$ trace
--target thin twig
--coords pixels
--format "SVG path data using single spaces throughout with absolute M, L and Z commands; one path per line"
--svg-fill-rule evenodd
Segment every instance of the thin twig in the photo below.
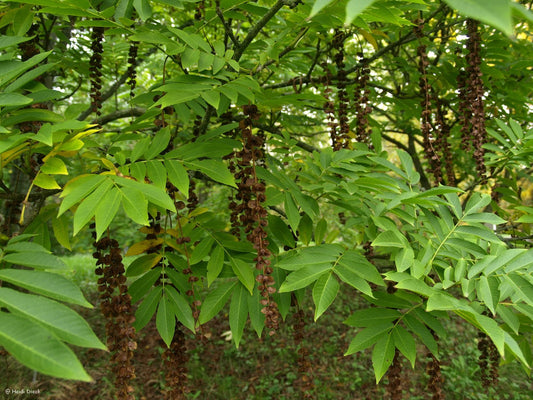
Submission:
M 237 47 L 233 57 L 234 60 L 238 61 L 243 54 L 246 49 L 265 26 L 275 15 L 286 3 L 286 0 L 278 0 L 253 27 L 249 31 L 247 35 L 241 44 Z

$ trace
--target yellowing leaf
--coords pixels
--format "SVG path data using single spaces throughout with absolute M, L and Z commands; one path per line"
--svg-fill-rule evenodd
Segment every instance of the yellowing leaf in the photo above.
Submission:
M 156 238 L 158 239 L 154 239 L 144 240 L 140 242 L 136 243 L 129 248 L 127 254 L 126 252 L 126 256 L 130 256 L 142 254 L 143 253 L 147 250 L 157 246 L 163 243 L 163 239 L 161 238 Z
M 371 33 L 363 29 L 359 29 L 359 32 L 367 41 L 369 43 L 373 46 L 376 51 L 377 51 L 379 47 L 377 42 L 374 37 Z
M 41 173 L 38 173 L 33 182 L 33 184 L 44 189 L 61 189 L 61 188 L 57 183 L 54 178 L 49 175 Z
M 46 173 L 44 174 L 49 174 L 68 175 L 68 172 L 65 163 L 60 158 L 54 157 L 53 158 L 49 158 L 40 168 L 41 172 Z

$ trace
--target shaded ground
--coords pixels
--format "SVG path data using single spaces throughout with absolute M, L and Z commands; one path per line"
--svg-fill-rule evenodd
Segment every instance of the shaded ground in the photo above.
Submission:
M 214 319 L 203 328 L 203 341 L 187 335 L 190 399 L 223 400 L 275 400 L 303 399 L 297 366 L 297 349 L 294 344 L 291 316 L 273 338 L 260 339 L 247 327 L 240 349 L 236 349 L 232 342 L 226 341 L 228 329 L 227 316 Z M 318 324 L 312 324 L 311 304 L 306 305 L 309 324 L 305 327 L 304 343 L 308 350 L 314 385 L 311 398 L 319 400 L 364 399 L 375 400 L 384 399 L 384 384 L 376 388 L 369 353 L 344 358 L 343 354 L 354 335 L 342 322 L 355 307 L 351 293 L 342 293 L 341 301 L 321 317 Z M 533 383 L 516 364 L 502 366 L 500 383 L 496 389 L 484 390 L 478 378 L 477 353 L 474 330 L 456 321 L 448 324 L 450 336 L 443 340 L 442 370 L 445 379 L 444 390 L 447 399 L 533 399 Z M 0 393 L 0 397 L 11 400 L 34 399 L 45 400 L 108 400 L 113 398 L 112 378 L 107 363 L 108 355 L 104 352 L 96 350 L 75 349 L 94 382 L 85 383 L 55 379 L 38 374 L 34 377 L 32 371 L 22 368 L 11 357 L 2 357 L 0 364 L 0 383 L 3 388 L 40 390 L 39 394 L 10 394 Z M 162 344 L 153 321 L 140 333 L 135 358 L 136 376 L 135 387 L 137 400 L 163 399 L 164 381 L 163 364 L 161 360 Z M 430 399 L 426 389 L 425 360 L 419 360 L 414 371 L 405 363 L 403 370 L 404 399 Z M 97 306 L 92 310 L 82 309 L 78 310 L 89 322 L 99 337 L 104 338 L 104 323 Z M 96 304 L 94 293 L 86 296 Z

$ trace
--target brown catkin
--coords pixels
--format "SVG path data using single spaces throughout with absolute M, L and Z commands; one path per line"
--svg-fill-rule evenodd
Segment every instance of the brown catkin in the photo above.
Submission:
M 135 330 L 132 325 L 135 320 L 131 304 L 131 297 L 127 292 L 125 272 L 120 248 L 117 241 L 108 237 L 105 237 L 94 243 L 96 250 L 93 256 L 96 260 L 96 275 L 101 276 L 98 280 L 98 290 L 100 294 L 100 304 L 102 313 L 106 319 L 107 346 L 110 352 L 112 370 L 115 376 L 115 393 L 118 400 L 134 400 L 132 381 L 135 377 L 135 370 L 132 362 L 133 352 L 137 347 L 135 336 Z M 104 253 L 109 248 L 108 254 Z M 93 230 L 93 237 L 96 236 Z
M 92 39 L 91 47 L 92 53 L 89 64 L 91 87 L 90 89 L 91 105 L 92 112 L 96 113 L 98 117 L 101 115 L 102 101 L 101 88 L 102 90 L 102 61 L 104 32 L 104 28 L 100 27 L 93 27 L 91 35 L 91 41 Z
M 344 42 L 346 38 L 346 33 L 340 30 L 336 30 L 333 40 L 332 45 L 337 51 L 334 58 L 337 69 L 337 101 L 338 105 L 337 112 L 337 117 L 339 129 L 336 135 L 332 137 L 332 146 L 335 151 L 345 148 L 349 148 L 350 142 L 348 119 L 348 114 L 349 100 L 346 87 L 346 80 L 347 76 L 344 59 L 345 55 L 344 46 Z
M 419 40 L 419 45 L 417 49 L 417 53 L 419 57 L 418 69 L 420 74 L 419 85 L 422 98 L 421 104 L 422 108 L 421 119 L 421 130 L 423 138 L 424 155 L 428 163 L 428 172 L 432 173 L 434 177 L 436 185 L 443 184 L 441 166 L 441 161 L 437 151 L 439 144 L 432 126 L 432 115 L 431 92 L 431 88 L 429 84 L 427 70 L 429 63 L 427 55 L 426 46 L 422 44 L 424 21 L 419 19 L 414 29 L 415 34 Z
M 297 349 L 297 359 L 298 377 L 294 384 L 300 391 L 303 399 L 311 399 L 312 395 L 311 392 L 314 386 L 313 377 L 313 371 L 312 364 L 309 358 L 309 350 L 303 342 L 305 333 L 304 331 L 306 324 L 306 317 L 305 313 L 302 309 L 298 309 L 294 316 L 293 329 L 293 339 Z
M 443 381 L 443 377 L 441 371 L 440 365 L 440 361 L 428 350 L 426 356 L 428 359 L 426 366 L 426 373 L 429 379 L 427 386 L 429 392 L 432 400 L 445 400 L 444 394 L 442 389 Z M 435 341 L 438 341 L 438 336 L 432 331 Z
M 477 170 L 479 176 L 486 179 L 486 169 L 484 161 L 484 150 L 483 146 L 486 141 L 486 135 L 484 107 L 483 97 L 484 93 L 484 85 L 482 80 L 481 65 L 481 37 L 478 31 L 479 23 L 472 19 L 467 19 L 468 36 L 467 47 L 468 51 L 467 58 L 467 97 L 471 112 L 471 119 L 470 123 L 471 129 L 471 138 Z
M 370 136 L 372 132 L 372 128 L 369 128 L 368 115 L 372 112 L 372 108 L 369 102 L 369 97 L 370 91 L 367 84 L 370 78 L 370 70 L 364 57 L 363 53 L 358 53 L 358 61 L 359 67 L 357 70 L 356 83 L 354 89 L 354 99 L 356 123 L 356 138 L 358 142 L 367 143 L 371 148 L 370 140 Z
M 403 398 L 402 389 L 402 365 L 400 357 L 400 352 L 395 348 L 395 353 L 392 365 L 387 372 L 388 382 L 386 389 L 387 398 L 390 400 L 400 400 Z
M 185 335 L 183 334 L 181 323 L 176 328 L 170 347 L 164 350 L 162 357 L 164 361 L 165 379 L 165 385 L 164 400 L 185 400 L 189 391 L 187 383 L 188 382 L 187 371 L 188 373 L 187 364 L 189 359 L 185 343 Z

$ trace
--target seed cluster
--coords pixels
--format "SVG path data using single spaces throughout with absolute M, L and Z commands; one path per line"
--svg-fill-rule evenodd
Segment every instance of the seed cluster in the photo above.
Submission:
M 313 371 L 311 362 L 308 357 L 309 353 L 309 349 L 302 343 L 305 334 L 304 329 L 306 325 L 305 318 L 305 313 L 301 308 L 294 314 L 294 322 L 293 326 L 294 330 L 293 336 L 294 342 L 297 348 L 297 363 L 299 376 L 295 384 L 300 390 L 302 392 L 303 398 L 308 399 L 312 397 L 310 393 L 314 386 L 313 379 Z
M 446 121 L 446 120 L 443 108 L 443 104 L 442 99 L 436 98 L 436 124 L 435 128 L 438 133 L 438 142 L 439 148 L 444 159 L 444 168 L 445 166 L 447 184 L 454 187 L 456 181 L 453 166 L 453 157 L 449 141 L 451 127 Z
M 91 87 L 90 89 L 91 105 L 92 112 L 95 112 L 99 116 L 101 115 L 102 101 L 101 91 L 102 87 L 102 61 L 104 32 L 104 28 L 100 27 L 93 27 L 91 35 L 92 42 L 91 46 L 92 54 L 90 60 L 90 75 Z
M 130 98 L 134 98 L 134 90 L 136 87 L 137 81 L 136 79 L 137 75 L 136 70 L 138 50 L 138 42 L 132 41 L 130 44 L 128 55 L 128 68 L 127 72 L 128 80 L 128 84 L 130 87 Z
M 186 295 L 193 298 L 192 304 L 193 316 L 196 322 L 197 321 L 200 313 L 199 307 L 201 306 L 201 300 L 195 298 L 194 284 L 200 280 L 200 277 L 194 275 L 190 265 L 190 255 L 188 245 L 191 241 L 191 237 L 184 236 L 179 213 L 186 208 L 191 211 L 197 206 L 198 200 L 193 188 L 189 187 L 189 203 L 186 203 L 180 200 L 176 200 L 176 193 L 179 191 L 169 181 L 167 184 L 167 188 L 169 195 L 174 201 L 175 206 L 178 212 L 177 219 L 177 225 L 179 236 L 176 240 L 176 244 L 183 246 L 183 250 L 188 266 L 181 271 L 184 275 L 188 275 L 188 283 L 190 283 L 190 289 L 185 292 Z M 195 195 L 193 199 L 191 195 Z
M 323 108 L 326 115 L 330 136 L 332 142 L 332 146 L 334 149 L 337 145 L 338 140 L 337 137 L 337 131 L 338 125 L 337 120 L 335 114 L 335 102 L 332 100 L 331 95 L 333 91 L 330 86 L 331 80 L 331 73 L 328 68 L 326 63 L 322 66 L 326 72 L 324 77 L 325 87 L 323 94 L 325 101 Z
M 387 372 L 388 382 L 386 389 L 388 399 L 393 400 L 402 400 L 402 366 L 400 356 L 400 352 L 395 348 L 395 353 L 392 365 Z
M 468 151 L 473 147 L 473 157 L 476 163 L 477 174 L 482 178 L 483 183 L 486 179 L 486 169 L 484 161 L 484 152 L 483 145 L 486 141 L 486 133 L 484 107 L 483 97 L 484 93 L 484 85 L 482 80 L 481 65 L 481 37 L 478 31 L 479 23 L 472 19 L 467 19 L 468 38 L 466 46 L 468 51 L 466 56 L 467 64 L 466 70 L 459 73 L 457 80 L 459 93 L 459 108 L 463 148 Z
M 231 219 L 234 233 L 241 229 L 236 226 L 242 227 L 247 240 L 251 243 L 257 252 L 257 256 L 254 260 L 257 268 L 261 272 L 255 277 L 262 297 L 261 302 L 263 306 L 261 311 L 265 316 L 265 324 L 272 336 L 279 327 L 280 316 L 276 302 L 270 296 L 277 291 L 274 286 L 273 270 L 270 259 L 271 253 L 268 247 L 267 233 L 265 229 L 267 225 L 267 211 L 263 205 L 266 199 L 265 193 L 266 185 L 257 178 L 256 167 L 262 164 L 264 156 L 263 149 L 265 139 L 263 134 L 252 134 L 252 123 L 259 118 L 258 108 L 254 105 L 243 106 L 245 118 L 240 121 L 239 127 L 242 137 L 243 149 L 235 154 L 237 164 L 230 165 L 230 169 L 234 174 L 238 188 L 235 198 L 239 203 L 235 201 L 230 201 Z
M 132 325 L 135 319 L 131 305 L 131 297 L 127 292 L 126 278 L 124 274 L 125 270 L 122 261 L 121 251 L 117 241 L 108 237 L 104 237 L 93 244 L 96 249 L 92 256 L 96 259 L 96 275 L 101 276 L 98 280 L 98 289 L 100 293 L 100 304 L 102 313 L 107 320 L 106 324 L 107 346 L 111 354 L 111 362 L 113 371 L 115 375 L 115 385 L 117 400 L 134 400 L 133 387 L 130 383 L 135 377 L 135 370 L 132 364 L 133 352 L 137 347 L 135 336 L 135 330 Z M 109 254 L 103 253 L 109 248 Z
M 422 98 L 421 104 L 422 108 L 421 119 L 421 130 L 423 137 L 424 156 L 428 162 L 428 172 L 432 173 L 435 179 L 436 185 L 443 183 L 441 167 L 441 161 L 437 150 L 439 145 L 433 131 L 432 122 L 431 88 L 428 81 L 427 68 L 429 64 L 426 48 L 421 42 L 423 35 L 424 20 L 419 19 L 414 29 L 415 34 L 419 39 L 419 45 L 417 49 L 417 53 L 419 57 L 418 70 L 420 74 L 419 83 L 420 91 Z
M 185 400 L 189 391 L 187 383 L 188 379 L 187 374 L 188 370 L 187 365 L 189 359 L 185 343 L 185 336 L 181 328 L 181 323 L 176 328 L 170 347 L 163 352 L 162 357 L 164 359 L 165 379 L 165 386 L 166 390 L 164 396 L 164 400 Z
M 367 116 L 371 113 L 372 108 L 369 102 L 369 97 L 370 91 L 367 85 L 370 78 L 370 71 L 364 57 L 363 53 L 358 53 L 358 63 L 360 66 L 357 70 L 357 74 L 355 82 L 354 94 L 354 98 L 356 122 L 356 138 L 358 142 L 370 144 L 370 136 L 372 131 L 369 125 Z
M 426 367 L 426 373 L 429 377 L 428 384 L 428 389 L 432 400 L 444 400 L 445 398 L 444 394 L 442 390 L 443 378 L 440 366 L 440 362 L 432 353 L 428 351 L 426 357 L 427 355 L 428 361 Z M 433 336 L 436 341 L 438 340 L 438 336 L 432 331 Z
M 339 150 L 342 148 L 348 148 L 350 143 L 348 119 L 347 113 L 348 115 L 349 100 L 346 88 L 346 74 L 344 58 L 345 57 L 344 48 L 344 42 L 346 38 L 346 34 L 344 31 L 336 30 L 331 46 L 337 50 L 334 58 L 337 69 L 337 93 L 338 111 L 339 131 L 335 138 L 332 138 L 332 145 L 334 150 Z
M 478 335 L 479 340 L 478 343 L 478 349 L 480 353 L 478 360 L 478 364 L 480 368 L 480 376 L 483 386 L 487 387 L 495 385 L 498 383 L 499 371 L 498 372 L 499 366 L 500 356 L 496 347 L 490 338 L 484 332 L 479 332 Z

